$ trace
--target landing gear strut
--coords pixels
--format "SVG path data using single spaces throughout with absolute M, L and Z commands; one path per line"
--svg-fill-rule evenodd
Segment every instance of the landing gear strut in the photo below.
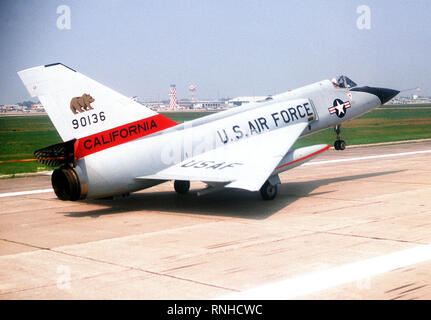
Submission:
M 184 194 L 188 192 L 190 188 L 190 182 L 188 181 L 179 180 L 175 180 L 174 184 L 174 188 L 177 193 L 180 194 Z
M 272 185 L 269 181 L 266 181 L 260 190 L 261 195 L 264 200 L 272 200 L 276 197 L 277 193 L 277 184 Z
M 336 125 L 334 128 L 334 130 L 337 135 L 337 140 L 334 142 L 334 146 L 335 150 L 345 150 L 346 146 L 346 145 L 345 141 L 341 139 L 341 129 L 340 131 L 341 125 Z

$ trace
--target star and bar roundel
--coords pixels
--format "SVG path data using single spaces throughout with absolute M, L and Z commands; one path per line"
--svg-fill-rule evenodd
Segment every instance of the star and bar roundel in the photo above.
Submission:
M 345 116 L 346 112 L 347 109 L 351 107 L 350 101 L 346 101 L 344 102 L 340 99 L 338 98 L 334 100 L 333 105 L 329 108 L 328 109 L 330 114 L 334 114 L 335 113 L 339 118 L 343 118 Z

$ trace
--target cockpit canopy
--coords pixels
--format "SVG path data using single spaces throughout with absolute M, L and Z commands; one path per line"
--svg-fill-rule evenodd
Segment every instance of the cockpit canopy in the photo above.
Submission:
M 346 76 L 342 75 L 337 78 L 335 78 L 331 79 L 331 81 L 334 85 L 335 87 L 340 88 L 348 88 L 346 89 L 352 88 L 357 86 L 357 84 L 349 78 Z

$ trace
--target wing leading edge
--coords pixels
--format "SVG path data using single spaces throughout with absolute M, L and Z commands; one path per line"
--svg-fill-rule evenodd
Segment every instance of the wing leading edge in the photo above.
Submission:
M 308 123 L 304 121 L 292 125 L 244 139 L 234 143 L 230 143 L 226 145 L 195 156 L 173 165 L 152 175 L 138 177 L 135 179 L 182 180 L 211 182 L 218 183 L 225 183 L 225 188 L 238 188 L 253 191 L 259 190 L 291 147 L 301 134 L 306 127 Z

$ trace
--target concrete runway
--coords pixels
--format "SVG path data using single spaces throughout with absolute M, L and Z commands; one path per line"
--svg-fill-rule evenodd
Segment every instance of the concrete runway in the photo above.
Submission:
M 46 176 L 0 180 L 0 299 L 194 299 L 247 298 L 249 292 L 253 298 L 332 299 L 431 299 L 431 247 L 427 246 L 431 241 L 431 142 L 349 149 L 342 151 L 329 150 L 307 164 L 282 174 L 278 197 L 272 201 L 262 201 L 259 194 L 242 191 L 224 191 L 199 197 L 192 193 L 182 196 L 175 194 L 172 182 L 133 194 L 128 199 L 67 202 L 57 200 L 53 192 L 11 195 L 5 193 L 50 189 L 50 177 Z M 202 188 L 203 184 L 194 183 L 192 189 Z

